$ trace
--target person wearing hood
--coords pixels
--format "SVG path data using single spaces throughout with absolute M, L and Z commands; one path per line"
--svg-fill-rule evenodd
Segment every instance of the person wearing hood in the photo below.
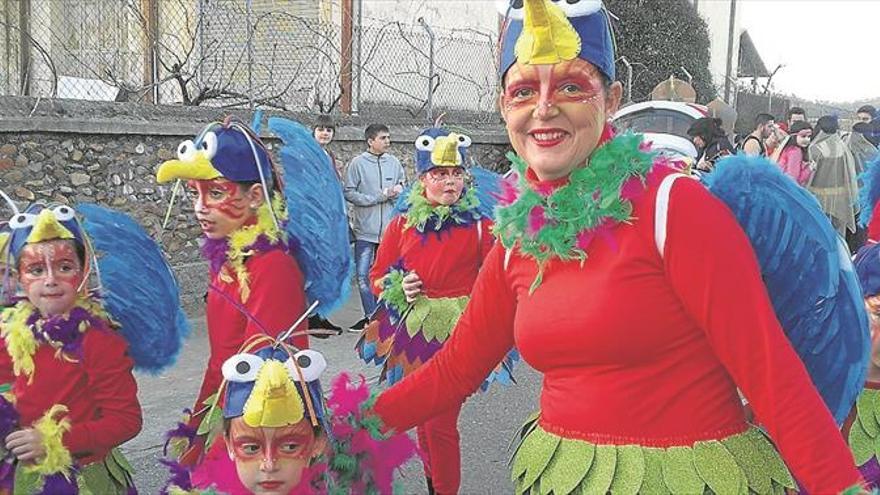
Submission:
M 809 148 L 813 133 L 812 127 L 805 121 L 794 121 L 790 127 L 790 133 L 774 153 L 773 158 L 785 174 L 789 176 L 802 186 L 806 186 L 812 176 L 814 169 L 814 164 L 810 159 Z
M 852 131 L 846 135 L 844 139 L 855 160 L 855 167 L 857 174 L 861 174 L 865 169 L 867 162 L 874 157 L 878 150 L 876 146 L 869 140 L 872 130 L 871 124 L 862 122 L 858 122 L 853 125 Z
M 858 197 L 857 174 L 853 155 L 839 134 L 838 119 L 833 116 L 823 116 L 818 119 L 817 124 L 818 132 L 808 151 L 817 166 L 807 188 L 816 196 L 823 210 L 841 236 L 845 236 L 847 232 L 854 233 L 856 229 L 854 209 Z

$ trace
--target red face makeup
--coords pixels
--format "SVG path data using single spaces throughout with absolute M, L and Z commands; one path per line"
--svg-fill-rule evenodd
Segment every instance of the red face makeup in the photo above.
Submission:
M 293 426 L 277 428 L 254 428 L 249 426 L 240 418 L 234 418 L 230 426 L 230 432 L 227 439 L 229 451 L 235 462 L 239 478 L 246 487 L 254 493 L 263 494 L 287 494 L 300 483 L 303 471 L 317 452 L 317 440 L 309 422 L 305 421 Z
M 84 277 L 84 273 L 73 240 L 55 240 L 25 245 L 19 257 L 19 281 L 29 301 L 45 316 L 67 313 L 74 306 Z
M 246 194 L 238 184 L 222 178 L 210 180 L 191 180 L 186 184 L 195 198 L 194 207 L 197 219 L 206 237 L 213 239 L 222 239 L 244 225 L 254 223 L 256 214 L 255 209 L 251 208 Z
M 608 90 L 604 89 L 601 74 L 592 64 L 580 59 L 557 64 L 536 66 L 515 63 L 505 76 L 505 89 L 500 101 L 501 111 L 506 123 L 509 136 L 514 149 L 527 163 L 539 179 L 545 180 L 565 177 L 576 167 L 583 166 L 598 144 L 608 116 L 616 110 L 620 96 L 620 87 L 616 83 Z
M 451 205 L 458 201 L 464 188 L 465 173 L 463 168 L 459 167 L 436 167 L 426 172 L 420 179 L 425 189 L 425 196 L 429 202 L 439 205 Z

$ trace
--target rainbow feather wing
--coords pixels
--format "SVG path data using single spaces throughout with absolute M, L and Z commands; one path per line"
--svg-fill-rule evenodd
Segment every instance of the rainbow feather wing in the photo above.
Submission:
M 340 184 L 328 156 L 314 139 L 311 132 L 299 123 L 286 119 L 273 117 L 268 120 L 269 129 L 282 139 L 284 145 L 278 153 L 283 173 L 284 193 L 289 219 L 285 230 L 300 244 L 294 255 L 306 279 L 305 291 L 310 303 L 320 301 L 317 312 L 326 317 L 345 302 L 348 297 L 353 264 L 350 252 L 347 214 Z
M 434 339 L 427 339 L 422 331 L 410 332 L 403 321 L 399 323 L 399 315 L 383 303 L 379 306 L 370 323 L 356 344 L 357 353 L 367 364 L 371 363 L 381 367 L 380 382 L 386 381 L 390 387 L 417 369 L 441 349 L 445 342 Z M 488 376 L 481 386 L 481 390 L 486 391 L 493 382 L 508 385 L 514 384 L 513 368 L 520 355 L 513 348 Z
M 174 362 L 190 329 L 188 321 L 180 304 L 179 288 L 174 275 L 159 247 L 135 221 L 126 214 L 92 204 L 80 204 L 75 208 L 83 218 L 83 225 L 96 251 L 105 307 L 114 319 L 121 324 L 121 331 L 128 343 L 130 353 L 138 370 L 157 373 Z
M 762 158 L 740 156 L 722 159 L 713 172 L 703 179 L 709 190 L 731 209 L 749 238 L 756 253 L 775 312 L 786 334 L 804 363 L 815 385 L 838 423 L 844 421 L 862 388 L 865 378 L 870 347 L 869 322 L 864 307 L 862 293 L 847 248 L 823 213 L 818 203 L 810 194 L 781 172 L 776 165 Z

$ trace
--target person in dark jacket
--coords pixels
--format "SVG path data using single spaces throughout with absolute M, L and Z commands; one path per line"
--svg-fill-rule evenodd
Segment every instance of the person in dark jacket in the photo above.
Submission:
M 721 126 L 721 120 L 716 118 L 706 117 L 697 120 L 692 123 L 687 132 L 698 150 L 697 162 L 696 169 L 703 171 L 710 171 L 714 166 L 716 161 L 723 157 L 734 153 L 734 150 Z

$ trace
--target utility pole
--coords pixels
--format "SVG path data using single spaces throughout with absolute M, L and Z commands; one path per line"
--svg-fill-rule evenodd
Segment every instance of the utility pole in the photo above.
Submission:
M 730 0 L 729 25 L 727 52 L 725 83 L 725 101 L 730 103 L 731 83 L 731 79 L 733 77 L 733 49 L 735 36 L 736 4 L 736 0 Z
M 353 24 L 353 0 L 342 0 L 341 5 L 342 9 L 341 30 L 341 65 L 340 74 L 341 98 L 340 103 L 342 112 L 350 115 L 352 112 L 352 99 L 353 95 L 352 88 Z

